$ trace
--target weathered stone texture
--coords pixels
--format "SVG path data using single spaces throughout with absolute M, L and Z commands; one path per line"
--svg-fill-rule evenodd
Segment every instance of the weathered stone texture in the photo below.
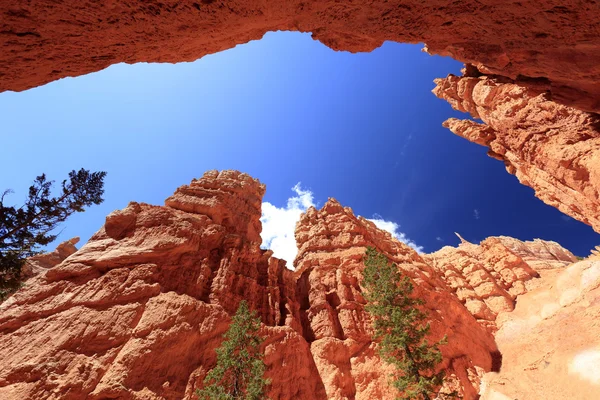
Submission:
M 497 313 L 513 310 L 515 297 L 528 291 L 524 283 L 538 275 L 528 263 L 535 262 L 552 272 L 573 256 L 553 242 L 520 242 L 506 237 L 488 238 L 479 245 L 465 243 L 455 249 L 447 247 L 431 255 L 421 255 L 331 198 L 320 210 L 311 207 L 297 223 L 296 236 L 299 252 L 292 272 L 269 251 L 260 249 L 261 203 L 265 188 L 259 181 L 236 171 L 212 171 L 180 188 L 161 207 L 131 202 L 126 208 L 109 214 L 103 227 L 83 247 L 52 268 L 45 269 L 0 306 L 0 399 L 42 398 L 47 399 L 190 399 L 216 361 L 215 352 L 242 298 L 261 316 L 267 377 L 273 382 L 268 391 L 271 399 L 394 399 L 388 380 L 389 367 L 380 360 L 361 291 L 363 256 L 367 246 L 374 246 L 396 264 L 415 284 L 415 295 L 422 298 L 431 323 L 430 340 L 448 339 L 441 348 L 447 388 L 458 389 L 466 399 L 476 399 L 481 377 L 487 371 L 498 370 L 501 360 L 493 335 Z
M 527 282 L 539 276 L 538 270 L 562 268 L 576 261 L 576 257 L 557 243 L 537 239 L 530 242 L 523 242 L 513 238 L 501 236 L 487 238 L 478 245 L 468 242 L 461 238 L 462 242 L 457 248 L 446 246 L 436 252 L 422 256 L 437 270 L 441 277 L 466 307 L 481 323 L 492 331 L 496 330 L 496 318 L 499 313 L 513 311 L 516 297 L 528 291 Z
M 489 147 L 488 155 L 505 163 L 508 172 L 515 175 L 521 183 L 534 188 L 536 196 L 546 203 L 600 231 L 600 117 L 596 114 L 587 113 L 552 101 L 547 93 L 520 85 L 504 78 L 483 76 L 477 77 L 451 75 L 446 78 L 436 80 L 437 87 L 433 90 L 437 96 L 446 100 L 457 110 L 470 113 L 473 118 L 482 120 L 485 124 L 469 120 L 449 119 L 443 124 L 454 133 L 475 143 Z
M 105 224 L 85 246 L 58 265 L 38 275 L 24 288 L 0 306 L 0 355 L 4 363 L 0 376 L 0 397 L 8 399 L 33 398 L 78 398 L 165 399 L 190 398 L 216 360 L 214 351 L 240 301 L 245 298 L 262 319 L 268 375 L 274 383 L 269 390 L 271 398 L 385 399 L 394 397 L 387 384 L 387 368 L 378 357 L 359 284 L 365 246 L 376 245 L 415 280 L 417 295 L 424 298 L 432 319 L 432 339 L 448 335 L 448 344 L 443 347 L 443 366 L 452 378 L 449 383 L 463 387 L 467 399 L 476 397 L 479 374 L 492 368 L 492 355 L 496 350 L 492 335 L 482 327 L 415 251 L 395 240 L 370 222 L 356 216 L 332 199 L 319 211 L 311 208 L 298 224 L 297 233 L 300 250 L 295 273 L 268 251 L 260 250 L 260 207 L 265 188 L 257 180 L 235 171 L 210 171 L 200 179 L 178 189 L 163 207 L 134 203 L 107 216 Z
M 597 1 L 531 0 L 509 2 L 496 0 L 449 2 L 445 0 L 418 1 L 405 0 L 362 2 L 306 1 L 265 1 L 235 0 L 226 2 L 210 0 L 201 1 L 155 0 L 140 2 L 111 1 L 82 3 L 69 0 L 41 0 L 33 2 L 18 2 L 3 0 L 0 4 L 0 46 L 3 50 L 0 57 L 0 90 L 24 90 L 67 76 L 76 76 L 99 70 L 117 62 L 176 62 L 189 61 L 260 38 L 268 31 L 293 30 L 312 33 L 313 38 L 336 50 L 371 51 L 387 40 L 411 43 L 427 42 L 428 52 L 448 56 L 475 65 L 485 74 L 497 74 L 523 81 L 533 78 L 553 93 L 555 99 L 589 111 L 598 111 L 600 106 L 600 5 Z
M 59 264 L 77 251 L 76 245 L 80 239 L 76 237 L 59 244 L 54 251 L 36 255 L 28 258 L 22 269 L 22 278 L 30 278 L 42 272 Z

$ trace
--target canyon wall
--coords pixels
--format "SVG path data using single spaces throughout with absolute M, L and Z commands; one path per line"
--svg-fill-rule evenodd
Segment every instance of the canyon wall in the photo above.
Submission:
M 490 315 L 513 308 L 515 295 L 526 292 L 523 283 L 536 276 L 528 262 L 561 262 L 570 255 L 566 250 L 545 242 L 524 243 L 508 238 L 489 238 L 480 245 L 464 244 L 455 249 L 449 247 L 424 257 L 331 198 L 320 210 L 311 207 L 297 224 L 296 235 L 299 251 L 293 272 L 269 251 L 260 249 L 261 203 L 265 188 L 259 181 L 236 171 L 211 171 L 189 185 L 180 187 L 162 206 L 134 203 L 107 216 L 105 224 L 83 247 L 60 263 L 29 280 L 24 288 L 0 305 L 0 357 L 4 362 L 0 375 L 0 397 L 4 399 L 42 398 L 47 399 L 194 399 L 194 392 L 216 360 L 215 352 L 241 299 L 245 299 L 261 318 L 267 376 L 274 382 L 268 391 L 271 399 L 394 399 L 388 383 L 389 368 L 379 360 L 361 290 L 362 259 L 366 246 L 374 246 L 397 264 L 415 283 L 415 295 L 425 300 L 424 307 L 430 316 L 432 341 L 447 335 L 449 343 L 441 347 L 448 389 L 458 389 L 466 399 L 476 399 L 482 374 L 500 370 L 503 361 L 492 335 L 496 328 Z
M 573 254 L 556 243 L 537 239 L 530 242 L 523 242 L 513 238 L 501 237 L 488 237 L 478 245 L 470 243 L 461 238 L 462 243 L 457 248 L 446 246 L 434 253 L 423 255 L 424 259 L 432 265 L 449 287 L 481 324 L 494 331 L 496 330 L 496 318 L 500 312 L 509 312 L 514 309 L 516 298 L 528 291 L 527 284 L 532 278 L 537 278 L 539 270 L 564 267 L 578 260 Z
M 494 337 L 504 358 L 502 371 L 486 373 L 482 381 L 482 400 L 531 399 L 564 400 L 586 400 L 600 398 L 600 305 L 600 261 L 587 260 L 577 262 L 565 267 L 551 270 L 545 269 L 540 270 L 541 277 L 534 288 L 519 297 L 515 309 L 511 312 L 499 314 L 496 321 L 499 328 Z
M 329 398 L 356 398 L 373 399 L 394 398 L 393 392 L 387 385 L 387 374 L 374 371 L 387 371 L 376 353 L 376 347 L 371 338 L 370 324 L 364 312 L 365 301 L 361 294 L 362 258 L 367 246 L 375 247 L 398 265 L 405 275 L 410 276 L 415 284 L 415 295 L 423 299 L 430 318 L 431 340 L 436 341 L 447 335 L 448 344 L 441 348 L 444 358 L 440 367 L 446 370 L 451 382 L 455 380 L 455 386 L 461 386 L 466 398 L 476 398 L 480 373 L 493 369 L 497 353 L 492 336 L 478 324 L 461 302 L 454 296 L 436 273 L 414 250 L 392 238 L 390 234 L 377 228 L 373 223 L 361 217 L 357 218 L 349 207 L 344 208 L 335 199 L 329 199 L 321 209 L 310 208 L 301 218 L 296 227 L 296 240 L 299 250 L 295 263 L 301 307 L 301 317 L 304 322 L 304 335 L 311 344 L 311 349 Z
M 107 216 L 105 225 L 78 251 L 59 265 L 30 280 L 25 288 L 0 305 L 0 350 L 3 366 L 0 376 L 0 399 L 40 398 L 47 399 L 169 399 L 194 398 L 193 393 L 216 360 L 215 352 L 241 299 L 245 299 L 259 313 L 264 325 L 266 361 L 271 378 L 282 383 L 273 388 L 273 398 L 324 398 L 324 390 L 307 343 L 299 332 L 293 273 L 267 251 L 260 250 L 261 208 L 264 185 L 244 173 L 212 171 L 202 178 L 178 189 L 163 207 L 134 203 Z

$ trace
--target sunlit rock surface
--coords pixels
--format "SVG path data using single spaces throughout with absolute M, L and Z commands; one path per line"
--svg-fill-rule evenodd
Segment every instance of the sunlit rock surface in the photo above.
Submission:
M 178 189 L 163 207 L 134 203 L 107 216 L 105 225 L 77 252 L 61 263 L 36 277 L 36 284 L 28 285 L 0 306 L 0 356 L 4 362 L 0 375 L 0 397 L 8 399 L 37 398 L 78 398 L 167 399 L 191 398 L 215 360 L 215 350 L 240 300 L 246 299 L 262 318 L 268 376 L 274 381 L 269 393 L 272 398 L 393 399 L 387 383 L 387 368 L 380 362 L 371 334 L 360 286 L 363 253 L 367 244 L 379 247 L 416 281 L 416 293 L 425 299 L 432 316 L 432 340 L 448 335 L 442 367 L 448 370 L 452 384 L 464 387 L 466 398 L 474 398 L 478 390 L 478 376 L 492 369 L 492 356 L 497 350 L 493 339 L 414 250 L 399 242 L 367 220 L 357 218 L 333 199 L 320 210 L 310 209 L 296 227 L 300 249 L 297 272 L 288 270 L 283 262 L 260 248 L 260 205 L 265 186 L 245 174 L 233 171 L 210 171 L 200 179 Z
M 537 288 L 519 297 L 514 311 L 500 314 L 496 322 L 500 328 L 495 336 L 503 358 L 503 367 L 499 373 L 489 373 L 484 376 L 483 383 L 482 400 L 517 399 L 537 399 L 560 400 L 566 399 L 585 400 L 600 398 L 600 292 L 600 261 L 581 261 L 560 270 L 541 270 L 541 278 Z
M 495 321 L 499 312 L 513 311 L 517 296 L 527 293 L 529 281 L 539 276 L 538 270 L 563 267 L 575 261 L 576 257 L 557 243 L 537 239 L 530 242 L 523 242 L 513 238 L 501 236 L 487 238 L 478 245 L 468 242 L 461 238 L 462 243 L 457 247 L 446 246 L 436 252 L 423 256 L 436 270 L 459 299 L 481 324 L 494 331 L 496 327 Z
M 426 43 L 427 52 L 448 56 L 474 65 L 482 72 L 541 84 L 552 93 L 555 100 L 589 111 L 600 110 L 600 4 L 593 1 L 581 2 L 561 0 L 524 0 L 519 2 L 466 0 L 461 2 L 404 0 L 360 2 L 314 1 L 269 1 L 235 0 L 224 2 L 212 0 L 192 1 L 169 0 L 136 2 L 117 0 L 83 3 L 70 0 L 40 0 L 33 2 L 5 1 L 0 2 L 0 90 L 24 90 L 67 76 L 76 76 L 100 70 L 116 63 L 193 61 L 205 55 L 221 51 L 262 37 L 266 32 L 281 30 L 311 32 L 313 37 L 332 49 L 355 52 L 374 50 L 386 40 L 409 43 Z
M 360 284 L 365 246 L 374 246 L 391 259 L 415 283 L 415 295 L 422 298 L 431 323 L 430 341 L 447 336 L 449 342 L 441 347 L 448 389 L 457 389 L 467 399 L 476 399 L 479 393 L 522 393 L 521 383 L 499 390 L 500 378 L 519 373 L 520 363 L 541 351 L 526 344 L 543 336 L 528 336 L 528 328 L 561 329 L 575 336 L 597 318 L 598 262 L 588 261 L 565 267 L 573 255 L 554 242 L 522 242 L 506 237 L 491 237 L 477 245 L 466 242 L 456 248 L 446 247 L 430 255 L 421 255 L 331 198 L 320 210 L 311 207 L 295 226 L 299 251 L 293 272 L 268 251 L 260 249 L 260 207 L 265 188 L 258 180 L 237 171 L 211 171 L 189 185 L 181 186 L 161 207 L 131 202 L 126 208 L 109 214 L 103 227 L 82 248 L 57 265 L 43 271 L 0 306 L 0 399 L 195 399 L 194 393 L 216 361 L 215 352 L 240 301 L 244 298 L 261 317 L 267 375 L 272 381 L 268 395 L 273 399 L 395 399 L 388 382 L 389 367 L 378 356 Z M 588 366 L 596 358 L 597 326 L 571 341 L 576 352 L 568 353 L 570 375 L 588 381 L 587 393 L 594 388 L 596 376 Z M 521 314 L 522 299 L 544 289 L 548 295 L 528 309 Z M 532 266 L 540 266 L 541 274 L 562 274 L 554 285 L 547 287 Z M 548 339 L 540 349 L 552 349 L 561 342 Z M 559 322 L 576 318 L 572 325 Z M 523 359 L 512 359 L 523 352 Z M 584 340 L 589 349 L 580 348 Z
M 452 132 L 473 142 L 489 148 L 488 155 L 503 162 L 508 172 L 515 175 L 521 183 L 533 188 L 537 197 L 566 214 L 591 226 L 600 233 L 600 116 L 553 102 L 548 93 L 536 87 L 527 87 L 502 78 L 485 76 L 475 77 L 468 76 L 460 77 L 451 75 L 446 78 L 436 80 L 437 87 L 433 90 L 437 96 L 446 100 L 457 110 L 470 113 L 472 117 L 482 120 L 484 124 L 469 120 L 448 119 L 445 124 Z
M 371 340 L 371 329 L 363 308 L 365 303 L 359 283 L 362 278 L 362 258 L 367 245 L 375 247 L 398 265 L 415 283 L 415 295 L 425 300 L 425 307 L 431 316 L 431 340 L 438 340 L 447 334 L 448 344 L 441 347 L 444 358 L 441 368 L 446 369 L 449 376 L 459 381 L 467 398 L 475 398 L 478 390 L 479 374 L 492 368 L 497 351 L 492 336 L 477 323 L 475 319 L 429 265 L 410 247 L 392 238 L 390 234 L 377 228 L 375 224 L 361 217 L 356 217 L 348 207 L 342 207 L 335 199 L 329 199 L 321 209 L 310 208 L 301 218 L 296 227 L 296 239 L 299 250 L 296 260 L 297 294 L 302 300 L 301 314 L 305 337 L 312 343 L 313 355 L 327 391 L 328 398 L 358 398 L 362 399 L 395 398 L 388 385 L 384 367 L 374 351 L 375 347 Z

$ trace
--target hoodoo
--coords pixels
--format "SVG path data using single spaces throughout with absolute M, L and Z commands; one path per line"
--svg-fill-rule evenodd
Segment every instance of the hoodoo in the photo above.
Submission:
M 27 281 L 25 287 L 0 305 L 0 356 L 4 362 L 0 377 L 0 396 L 4 399 L 42 398 L 47 399 L 193 399 L 206 374 L 216 363 L 215 351 L 240 301 L 244 298 L 261 318 L 267 376 L 272 382 L 268 395 L 274 399 L 394 399 L 388 383 L 389 366 L 380 361 L 360 285 L 365 247 L 373 246 L 394 262 L 415 283 L 415 294 L 425 301 L 424 306 L 431 318 L 431 340 L 447 336 L 447 344 L 441 347 L 447 386 L 462 393 L 465 399 L 476 399 L 482 388 L 480 382 L 491 374 L 510 373 L 494 337 L 494 332 L 507 328 L 516 299 L 535 287 L 540 273 L 562 271 L 575 257 L 556 243 L 540 241 L 524 242 L 505 237 L 489 238 L 479 245 L 464 242 L 457 248 L 447 247 L 431 255 L 421 255 L 331 198 L 320 210 L 311 207 L 297 223 L 296 238 L 299 249 L 294 272 L 267 250 L 260 250 L 261 200 L 266 188 L 258 180 L 237 171 L 211 171 L 189 185 L 181 186 L 161 207 L 136 202 L 107 216 L 105 224 L 81 249 Z M 597 264 L 577 269 L 587 285 L 578 292 L 588 301 L 596 297 L 600 283 Z M 574 297 L 568 306 L 579 305 Z

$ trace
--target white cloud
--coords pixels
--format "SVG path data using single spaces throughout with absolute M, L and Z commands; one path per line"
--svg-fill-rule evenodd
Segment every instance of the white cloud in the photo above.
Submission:
M 405 233 L 399 231 L 400 226 L 396 223 L 392 221 L 388 221 L 384 220 L 380 215 L 375 214 L 373 219 L 368 220 L 372 222 L 380 229 L 387 231 L 400 242 L 404 243 L 418 252 L 421 253 L 425 250 L 423 247 L 418 245 L 413 241 L 407 237 Z
M 440 237 L 438 237 L 440 236 L 436 237 L 436 240 L 440 242 L 441 242 L 445 241 Z
M 298 182 L 292 189 L 297 195 L 289 198 L 285 207 L 277 207 L 268 202 L 262 203 L 262 218 L 261 216 L 262 230 L 261 237 L 263 241 L 261 247 L 273 250 L 274 256 L 287 261 L 288 269 L 293 269 L 293 261 L 297 254 L 297 250 L 294 232 L 296 223 L 299 219 L 301 214 L 307 210 L 310 206 L 315 206 L 313 193 L 308 190 L 303 190 Z
M 262 203 L 262 214 L 261 218 L 262 228 L 261 236 L 262 240 L 261 248 L 272 249 L 275 257 L 285 260 L 289 269 L 293 269 L 293 262 L 297 254 L 297 250 L 294 232 L 296 224 L 302 213 L 312 206 L 316 206 L 313 193 L 309 190 L 303 190 L 299 182 L 291 189 L 297 194 L 289 198 L 285 207 L 278 207 L 268 202 Z M 388 232 L 399 241 L 404 243 L 420 253 L 425 249 L 407 237 L 405 233 L 399 231 L 400 226 L 396 222 L 384 220 L 381 216 L 376 214 L 370 220 L 379 228 Z
M 473 212 L 474 218 L 476 219 L 480 219 L 480 213 L 478 209 L 474 209 Z
M 406 139 L 403 145 L 400 150 L 400 155 L 404 156 L 405 155 L 405 151 L 407 148 L 413 137 L 412 132 L 406 137 Z

